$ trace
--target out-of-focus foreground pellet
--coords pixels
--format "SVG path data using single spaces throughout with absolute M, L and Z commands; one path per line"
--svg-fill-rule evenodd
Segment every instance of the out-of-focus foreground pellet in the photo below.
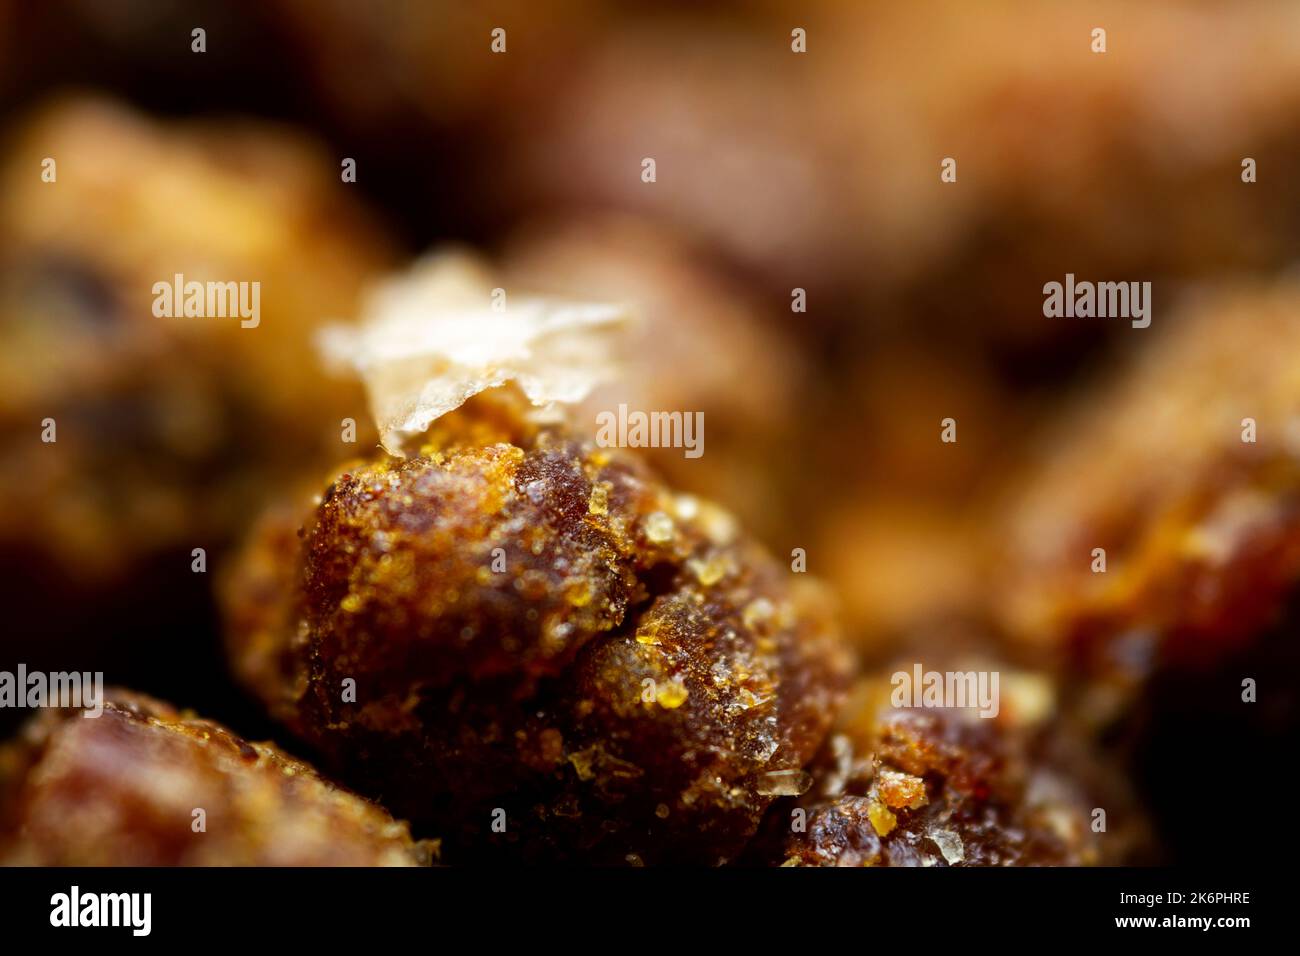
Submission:
M 411 840 L 408 827 L 377 806 L 323 779 L 313 768 L 266 743 L 249 743 L 215 722 L 195 717 L 140 694 L 111 690 L 98 717 L 84 717 L 81 709 L 48 710 L 33 719 L 0 752 L 0 865 L 87 866 L 239 865 L 244 866 L 427 866 L 435 845 Z

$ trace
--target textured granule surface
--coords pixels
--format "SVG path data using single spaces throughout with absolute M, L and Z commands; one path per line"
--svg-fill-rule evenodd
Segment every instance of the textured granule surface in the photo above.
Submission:
M 231 588 L 232 650 L 237 673 L 346 780 L 443 837 L 450 861 L 493 856 L 609 862 L 725 862 L 742 849 L 788 773 L 798 772 L 821 746 L 848 669 L 818 588 L 795 583 L 721 511 L 696 499 L 671 493 L 634 458 L 504 416 L 456 414 L 438 423 L 418 457 L 386 459 L 346 469 L 331 482 L 296 540 L 282 520 L 265 522 Z

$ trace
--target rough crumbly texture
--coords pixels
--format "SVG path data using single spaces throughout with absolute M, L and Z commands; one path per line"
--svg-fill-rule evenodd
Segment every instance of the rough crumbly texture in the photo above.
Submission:
M 271 866 L 427 866 L 434 845 L 412 842 L 408 828 L 377 806 L 322 779 L 312 767 L 288 756 L 270 744 L 246 742 L 215 722 L 200 719 L 140 694 L 112 691 L 100 717 L 87 718 L 78 710 L 48 710 L 29 722 L 17 738 L 0 751 L 0 865 L 141 866 L 202 865 Z M 205 814 L 200 833 L 194 811 L 201 808 Z
M 1300 464 L 1293 424 L 1300 379 L 1295 347 L 1300 341 L 1300 290 L 1291 282 L 1272 286 L 1224 290 L 1148 331 L 1154 338 L 1129 371 L 1085 402 L 1052 436 L 1046 451 L 1013 495 L 993 566 L 1003 569 L 992 591 L 998 615 L 1021 649 L 1087 682 L 1101 713 L 1128 699 L 1149 675 L 1162 669 L 1206 671 L 1253 644 L 1276 623 L 1300 576 Z M 1105 549 L 1105 573 L 1094 573 L 1096 548 Z M 1254 420 L 1255 442 L 1242 441 L 1247 418 Z
M 235 671 L 346 780 L 444 836 L 451 860 L 476 860 L 499 852 L 527 859 L 578 859 L 601 862 L 726 862 L 745 844 L 784 778 L 803 767 L 824 739 L 846 667 L 818 590 L 791 584 L 785 571 L 738 532 L 729 516 L 708 504 L 669 492 L 632 457 L 574 440 L 561 430 L 528 426 L 517 415 L 486 413 L 482 404 L 439 421 L 423 454 L 408 460 L 383 459 L 346 469 L 330 484 L 304 529 L 296 556 L 283 522 L 268 521 L 229 588 Z
M 983 718 L 971 710 L 892 707 L 887 674 L 861 682 L 812 771 L 814 783 L 804 798 L 775 805 L 749 862 L 798 866 L 982 866 L 1091 865 L 1129 860 L 1143 829 L 1127 795 L 1105 775 L 1093 772 L 1088 755 L 1050 728 L 1050 684 L 1040 676 L 1001 672 L 1013 682 L 1003 693 L 1003 711 L 995 718 Z M 1108 833 L 1093 833 L 1093 807 L 1106 809 Z

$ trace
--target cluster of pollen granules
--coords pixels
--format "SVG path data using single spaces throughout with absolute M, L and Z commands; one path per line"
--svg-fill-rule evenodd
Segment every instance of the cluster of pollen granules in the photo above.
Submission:
M 0 863 L 5 865 L 140 866 L 201 865 L 283 866 L 427 866 L 434 847 L 412 841 L 408 828 L 371 803 L 324 780 L 310 767 L 267 744 L 246 742 L 215 722 L 195 718 L 142 695 L 112 691 L 100 716 L 83 718 L 81 710 L 49 710 L 32 720 L 19 737 L 0 751 Z
M 718 508 L 669 491 L 633 458 L 477 405 L 437 421 L 418 457 L 385 458 L 350 468 L 334 477 L 296 540 L 294 519 L 266 520 L 230 590 L 231 647 L 237 673 L 346 781 L 442 836 L 451 862 L 501 854 L 523 859 L 725 863 L 742 848 L 775 796 L 793 791 L 828 730 L 847 668 L 817 588 L 797 585 Z
M 1088 772 L 1090 757 L 1064 741 L 1054 724 L 1010 709 L 997 719 L 980 718 L 975 710 L 898 708 L 890 704 L 888 682 L 864 679 L 813 767 L 814 787 L 788 807 L 775 807 L 754 847 L 753 862 L 802 866 L 969 866 L 1090 865 L 1121 862 L 1137 852 L 1131 797 L 1113 784 L 1097 785 L 1105 774 Z M 1093 829 L 1097 806 L 1116 815 L 1109 834 Z

